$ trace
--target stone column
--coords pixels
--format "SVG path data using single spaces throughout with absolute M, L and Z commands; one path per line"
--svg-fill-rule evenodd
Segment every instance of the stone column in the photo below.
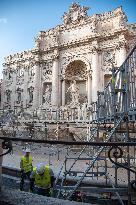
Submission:
M 17 89 L 16 80 L 16 74 L 15 70 L 13 70 L 12 77 L 13 78 L 12 83 L 12 87 L 11 100 L 11 107 L 14 111 L 14 109 L 16 98 L 16 87 Z
M 58 106 L 59 98 L 58 100 L 59 96 L 59 75 L 58 77 L 59 71 L 59 62 L 58 55 L 56 55 L 53 62 L 52 73 L 52 105 L 54 106 Z
M 116 51 L 115 55 L 116 57 L 117 67 L 120 67 L 125 60 L 127 55 L 126 48 L 126 42 L 123 36 L 123 40 L 119 41 L 117 47 L 116 46 Z
M 88 70 L 87 75 L 87 85 L 88 99 L 88 105 L 90 105 L 92 101 L 92 79 L 91 78 L 92 70 Z
M 1 108 L 3 109 L 4 108 L 5 96 L 5 92 L 6 88 L 5 83 L 6 79 L 5 75 L 6 69 L 4 69 L 2 73 L 3 73 L 3 77 L 1 91 Z
M 41 69 L 39 61 L 38 63 L 37 61 L 35 65 L 35 69 L 34 84 L 34 88 L 33 103 L 33 109 L 34 109 L 40 106 L 40 99 L 41 95 L 40 97 L 41 82 Z
M 65 79 L 63 79 L 62 82 L 62 106 L 65 106 Z
M 97 92 L 99 89 L 99 82 L 100 84 L 99 79 L 99 66 L 98 57 L 98 53 L 96 49 L 94 49 L 92 55 L 92 68 L 91 66 L 92 70 L 92 102 L 96 102 L 97 100 Z
M 23 92 L 23 108 L 27 108 L 26 107 L 28 96 L 28 67 L 26 67 L 28 66 L 24 67 L 24 79 Z
M 126 50 L 125 45 L 122 45 L 119 49 L 119 53 L 118 62 L 118 66 L 121 66 L 124 61 L 125 61 L 127 53 L 126 54 Z

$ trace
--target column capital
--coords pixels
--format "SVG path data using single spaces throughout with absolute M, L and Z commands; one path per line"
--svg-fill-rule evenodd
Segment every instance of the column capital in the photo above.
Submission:
M 94 46 L 93 45 L 91 52 L 91 53 L 95 55 L 96 54 L 101 54 L 102 53 L 102 49 L 98 47 Z
M 92 69 L 90 69 L 86 71 L 87 76 L 90 77 L 92 76 L 92 71 L 93 73 Z
M 54 50 L 53 57 L 52 55 L 53 60 L 58 60 L 59 56 L 59 51 L 58 50 Z
M 34 63 L 36 66 L 40 66 L 41 63 L 39 63 L 41 62 L 36 60 Z
M 92 52 L 93 54 L 98 53 L 100 49 L 99 48 L 98 42 L 96 40 L 92 42 L 92 47 L 91 45 L 92 49 Z
M 7 69 L 3 69 L 2 73 L 6 75 L 7 75 Z
M 119 41 L 116 46 L 117 51 L 118 50 L 123 49 L 127 49 L 128 46 L 126 41 Z
M 60 74 L 60 79 L 61 81 L 65 81 L 65 75 L 64 74 Z
M 23 69 L 26 71 L 28 71 L 29 67 L 29 65 L 23 65 Z

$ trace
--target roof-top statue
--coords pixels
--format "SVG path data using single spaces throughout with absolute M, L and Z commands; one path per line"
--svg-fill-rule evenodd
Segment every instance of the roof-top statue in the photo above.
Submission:
M 68 13 L 65 12 L 62 18 L 63 18 L 64 23 L 65 25 L 68 24 L 75 22 L 74 23 L 81 21 L 79 20 L 84 20 L 88 17 L 87 13 L 87 9 L 88 11 L 89 7 L 84 7 L 84 6 L 82 7 L 78 4 L 75 2 L 70 6 Z

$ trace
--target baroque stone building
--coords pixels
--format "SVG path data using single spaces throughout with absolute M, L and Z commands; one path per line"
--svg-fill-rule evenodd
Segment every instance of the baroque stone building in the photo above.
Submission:
M 35 41 L 35 48 L 31 50 L 25 51 L 11 55 L 5 58 L 3 73 L 2 92 L 2 107 L 14 109 L 14 107 L 21 107 L 33 110 L 41 106 L 60 106 L 73 105 L 70 103 L 77 103 L 81 104 L 85 103 L 89 104 L 97 99 L 97 91 L 102 91 L 111 77 L 111 69 L 113 64 L 116 67 L 120 66 L 125 59 L 127 54 L 136 42 L 136 24 L 127 24 L 127 18 L 121 7 L 119 7 L 112 11 L 101 14 L 95 14 L 89 17 L 87 13 L 89 7 L 81 7 L 78 3 L 73 3 L 66 14 L 65 12 L 63 16 L 63 24 L 47 31 L 41 31 Z

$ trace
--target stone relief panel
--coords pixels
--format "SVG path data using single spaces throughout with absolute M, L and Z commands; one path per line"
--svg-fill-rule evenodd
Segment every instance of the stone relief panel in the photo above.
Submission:
M 72 43 L 76 41 L 79 41 L 85 39 L 83 40 L 87 40 L 87 38 L 91 37 L 91 36 L 94 32 L 93 25 L 91 24 L 87 25 L 83 25 L 81 28 L 80 26 L 75 28 L 71 28 L 70 30 L 65 30 L 61 32 L 60 33 L 60 44 L 63 44 Z
M 16 79 L 17 85 L 20 85 L 24 83 L 24 67 L 22 66 L 17 66 L 16 69 Z
M 16 80 L 17 85 L 22 85 L 24 83 L 24 79 L 19 77 L 17 77 Z
M 35 67 L 33 65 L 32 67 L 28 67 L 28 70 L 25 72 L 28 72 L 28 80 L 29 82 L 33 82 L 35 74 Z
M 109 30 L 110 32 L 114 29 L 113 24 L 113 20 L 109 20 L 111 21 L 106 22 L 108 21 L 102 21 L 98 23 L 98 31 L 100 34 L 104 34 L 102 33 L 105 32 L 107 33 Z
M 52 62 L 51 60 L 51 62 L 47 62 L 43 68 L 42 71 L 42 79 L 44 83 L 44 81 L 49 82 L 50 81 L 51 83 L 52 77 L 52 64 L 53 66 Z
M 17 77 L 23 77 L 24 75 L 24 69 L 21 67 L 17 67 Z
M 115 58 L 115 51 L 113 50 L 107 50 L 109 51 L 104 51 L 102 55 L 103 57 L 102 61 L 103 61 L 102 69 L 104 72 L 109 71 L 111 71 L 112 65 L 113 63 L 114 67 L 116 65 Z

